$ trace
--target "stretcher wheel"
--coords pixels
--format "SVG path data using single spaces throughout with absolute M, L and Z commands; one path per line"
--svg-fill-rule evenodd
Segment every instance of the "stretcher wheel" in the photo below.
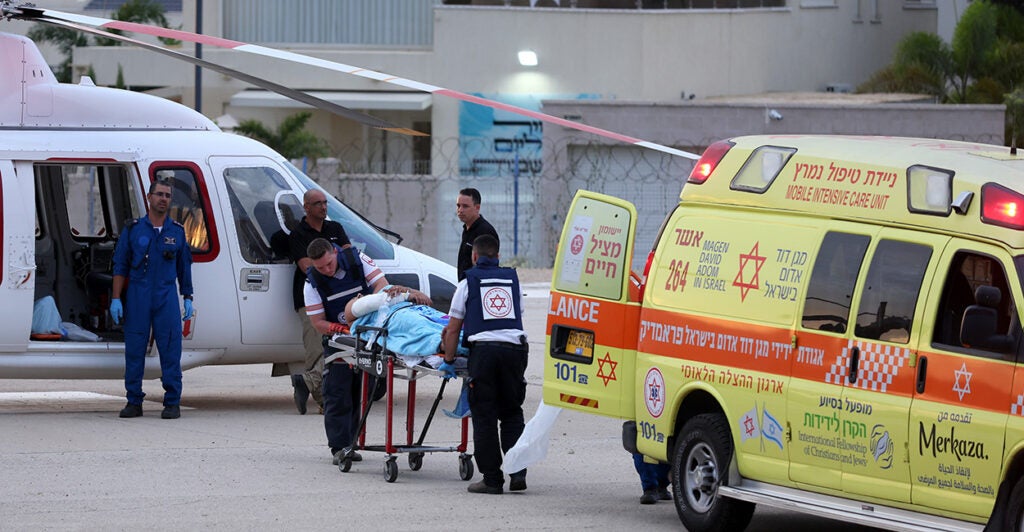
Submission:
M 421 469 L 423 462 L 424 453 L 409 453 L 408 458 L 409 468 L 413 471 L 417 471 Z
M 461 480 L 468 481 L 474 476 L 474 467 L 471 455 L 466 455 L 464 454 L 459 456 L 459 472 Z
M 352 459 L 348 457 L 343 457 L 345 458 L 340 459 L 338 466 L 341 472 L 346 473 L 350 471 L 352 464 Z
M 392 483 L 397 479 L 398 473 L 398 468 L 395 457 L 390 457 L 384 464 L 384 477 L 387 482 Z

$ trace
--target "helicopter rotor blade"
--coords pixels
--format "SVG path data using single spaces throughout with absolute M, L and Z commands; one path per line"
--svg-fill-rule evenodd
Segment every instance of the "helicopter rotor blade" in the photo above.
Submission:
M 699 159 L 699 155 L 585 124 L 441 87 L 358 67 L 305 55 L 232 40 L 154 26 L 37 8 L 33 6 L 20 6 L 12 8 L 3 7 L 5 17 L 26 20 L 59 20 L 98 28 L 113 29 L 197 43 L 273 58 L 280 59 L 366 78 L 428 93 L 441 95 L 513 113 L 560 126 L 590 133 L 602 137 L 694 160 Z
M 424 133 L 412 129 L 401 127 L 381 119 L 345 107 L 291 88 L 201 59 L 153 44 L 140 41 L 121 35 L 71 22 L 41 17 L 37 21 L 120 41 L 197 65 L 243 81 L 282 95 L 289 98 L 363 124 L 373 128 L 411 136 L 429 136 Z

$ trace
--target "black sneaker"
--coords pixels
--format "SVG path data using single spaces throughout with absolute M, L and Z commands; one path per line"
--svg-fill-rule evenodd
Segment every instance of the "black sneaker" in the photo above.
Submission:
M 664 501 L 673 500 L 673 496 L 666 486 L 658 489 L 658 499 Z
M 161 414 L 161 419 L 175 419 L 180 418 L 180 409 L 179 405 L 168 405 L 170 406 L 165 406 Z
M 525 475 L 510 475 L 509 491 L 523 491 L 527 489 L 526 479 Z
M 127 403 L 127 405 L 120 411 L 119 416 L 121 418 L 130 418 L 139 417 L 143 415 L 143 410 L 141 404 L 137 404 Z
M 654 488 L 650 489 L 644 490 L 643 494 L 640 498 L 640 504 L 645 505 L 655 504 L 658 500 L 658 490 Z
M 307 401 L 310 394 L 309 390 L 302 376 L 300 375 L 292 375 L 293 396 L 296 407 L 300 415 L 305 415 L 307 412 Z
M 468 486 L 467 491 L 471 493 L 496 494 L 502 494 L 504 489 L 500 486 L 490 486 L 485 483 L 486 482 L 482 480 Z
M 333 454 L 332 464 L 336 466 L 340 464 L 341 458 L 345 451 L 343 450 L 337 452 Z M 361 462 L 363 459 L 361 455 L 357 452 L 354 451 L 349 454 L 349 458 L 351 462 Z

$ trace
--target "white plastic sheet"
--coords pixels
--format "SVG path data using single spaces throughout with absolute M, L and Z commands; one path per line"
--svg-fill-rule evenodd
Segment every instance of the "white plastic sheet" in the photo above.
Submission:
M 535 414 L 526 424 L 523 432 L 515 445 L 505 455 L 502 468 L 506 474 L 515 473 L 545 458 L 548 448 L 550 431 L 562 410 L 558 407 L 553 407 L 541 402 Z

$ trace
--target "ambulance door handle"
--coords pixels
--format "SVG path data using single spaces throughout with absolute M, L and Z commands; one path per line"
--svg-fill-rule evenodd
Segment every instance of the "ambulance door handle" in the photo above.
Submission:
M 859 364 L 859 347 L 853 347 L 851 353 L 850 365 L 849 369 L 848 380 L 847 378 L 849 384 L 855 384 L 857 379 L 857 375 Z
M 927 357 L 920 357 L 918 361 L 918 367 L 916 381 L 916 392 L 919 394 L 923 394 L 925 390 L 926 377 L 928 361 Z

